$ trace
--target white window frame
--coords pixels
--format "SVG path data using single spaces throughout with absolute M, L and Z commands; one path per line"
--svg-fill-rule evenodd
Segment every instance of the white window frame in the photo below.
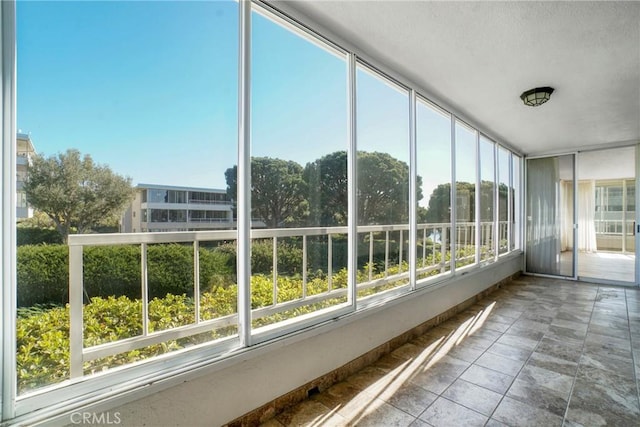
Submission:
M 233 355 L 241 354 L 254 344 L 297 331 L 337 315 L 350 314 L 356 309 L 356 268 L 349 268 L 348 306 L 344 311 L 334 310 L 325 317 L 319 316 L 308 321 L 296 322 L 274 334 L 257 336 L 251 331 L 250 258 L 251 222 L 250 191 L 250 136 L 251 122 L 250 99 L 251 67 L 250 48 L 252 10 L 271 14 L 311 39 L 336 49 L 347 56 L 348 139 L 348 266 L 356 265 L 357 239 L 357 199 L 356 164 L 357 140 L 356 117 L 356 64 L 364 65 L 408 93 L 409 125 L 410 210 L 409 214 L 410 284 L 373 301 L 379 302 L 416 290 L 416 259 L 415 255 L 416 231 L 416 104 L 418 98 L 436 106 L 451 117 L 451 216 L 452 231 L 456 226 L 456 184 L 455 125 L 460 122 L 476 134 L 476 150 L 480 131 L 460 117 L 433 103 L 413 85 L 382 71 L 373 61 L 369 61 L 354 48 L 345 49 L 261 1 L 239 0 L 239 58 L 238 81 L 239 90 L 238 145 L 238 267 L 238 306 L 239 336 L 211 345 L 163 355 L 152 360 L 112 369 L 108 373 L 66 381 L 18 397 L 16 374 L 16 174 L 16 5 L 14 0 L 0 1 L 0 42 L 2 62 L 1 75 L 2 167 L 2 280 L 0 330 L 0 374 L 2 381 L 0 392 L 0 421 L 26 419 L 35 422 L 82 405 L 100 402 L 122 395 L 136 395 L 151 383 L 178 381 L 218 362 L 224 365 L 223 349 Z M 520 253 L 523 242 L 522 202 L 524 193 L 524 170 L 522 157 L 511 148 L 504 146 L 512 156 L 519 158 L 520 179 L 516 203 L 520 207 L 517 221 L 520 244 L 507 253 Z M 451 272 L 426 283 L 429 287 L 437 282 L 440 286 L 456 276 L 455 257 L 455 239 L 451 239 Z M 464 267 L 464 271 L 479 268 L 477 254 L 475 263 Z M 476 152 L 476 168 L 479 175 L 479 156 Z M 478 231 L 476 226 L 476 247 L 479 248 Z M 365 303 L 357 309 L 369 308 Z M 476 189 L 476 209 L 479 194 Z M 513 183 L 513 170 L 509 179 Z M 419 290 L 428 287 L 421 284 Z

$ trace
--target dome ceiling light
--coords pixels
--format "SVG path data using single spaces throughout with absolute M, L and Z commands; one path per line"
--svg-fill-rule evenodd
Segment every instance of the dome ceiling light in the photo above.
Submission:
M 549 100 L 551 95 L 554 91 L 554 89 L 550 87 L 541 87 L 533 89 L 524 92 L 519 96 L 523 101 L 525 105 L 536 107 L 541 105 L 545 103 Z

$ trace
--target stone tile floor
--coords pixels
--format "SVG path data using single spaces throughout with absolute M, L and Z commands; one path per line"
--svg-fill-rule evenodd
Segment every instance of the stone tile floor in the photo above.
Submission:
M 299 425 L 312 426 L 556 426 L 640 426 L 640 410 L 638 382 L 640 375 L 640 290 L 524 276 L 485 299 L 343 381 L 285 411 L 263 425 L 267 427 Z

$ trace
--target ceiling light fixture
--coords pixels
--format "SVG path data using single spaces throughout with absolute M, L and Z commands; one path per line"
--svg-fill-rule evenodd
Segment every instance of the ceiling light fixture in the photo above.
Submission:
M 554 91 L 554 89 L 550 87 L 541 87 L 533 89 L 523 92 L 520 97 L 523 101 L 525 105 L 535 107 L 539 106 L 543 104 L 549 100 L 551 95 Z

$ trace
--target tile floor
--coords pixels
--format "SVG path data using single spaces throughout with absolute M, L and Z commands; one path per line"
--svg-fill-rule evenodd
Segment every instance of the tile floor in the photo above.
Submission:
M 640 374 L 640 290 L 524 276 L 411 342 L 406 344 L 356 374 L 278 415 L 263 425 L 268 427 L 297 425 L 314 426 L 533 426 L 640 426 L 640 408 L 638 386 Z

